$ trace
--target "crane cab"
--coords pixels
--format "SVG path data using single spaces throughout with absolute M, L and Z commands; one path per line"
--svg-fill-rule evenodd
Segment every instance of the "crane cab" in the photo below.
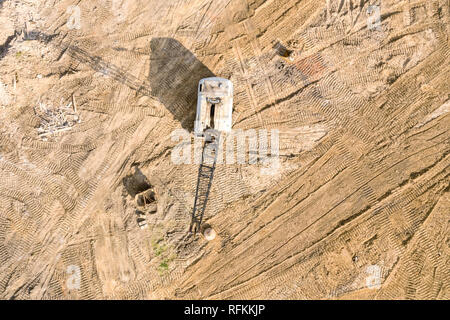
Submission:
M 198 86 L 198 95 L 196 119 L 195 121 L 194 130 L 196 136 L 203 136 L 206 129 L 213 129 L 222 132 L 230 132 L 232 125 L 233 97 L 233 85 L 231 81 L 227 79 L 215 77 L 201 79 Z

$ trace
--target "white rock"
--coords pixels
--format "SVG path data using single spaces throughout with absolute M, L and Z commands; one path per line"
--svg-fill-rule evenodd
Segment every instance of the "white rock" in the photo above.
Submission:
M 212 228 L 208 228 L 204 230 L 203 234 L 206 239 L 206 240 L 210 241 L 214 239 L 216 237 L 216 233 Z

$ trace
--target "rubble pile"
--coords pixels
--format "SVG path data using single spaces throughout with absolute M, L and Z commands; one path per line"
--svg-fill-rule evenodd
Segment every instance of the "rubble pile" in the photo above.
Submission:
M 74 125 L 81 122 L 81 120 L 77 112 L 75 105 L 74 100 L 65 105 L 64 106 L 63 101 L 61 98 L 60 106 L 56 107 L 43 103 L 39 100 L 35 108 L 35 113 L 41 120 L 40 126 L 37 129 L 39 137 L 43 140 L 46 141 L 48 137 L 58 133 L 66 131 L 71 130 Z

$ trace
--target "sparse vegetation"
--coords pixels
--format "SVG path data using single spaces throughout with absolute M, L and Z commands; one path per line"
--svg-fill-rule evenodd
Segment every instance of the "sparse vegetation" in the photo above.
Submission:
M 162 237 L 158 231 L 156 231 L 156 236 L 151 240 L 151 244 L 152 250 L 158 264 L 157 270 L 161 275 L 169 271 L 170 267 L 170 263 L 176 258 L 176 254 L 172 252 L 170 245 L 167 244 L 163 236 Z
M 161 272 L 168 271 L 169 266 L 169 262 L 167 259 L 165 260 L 159 264 L 159 271 Z

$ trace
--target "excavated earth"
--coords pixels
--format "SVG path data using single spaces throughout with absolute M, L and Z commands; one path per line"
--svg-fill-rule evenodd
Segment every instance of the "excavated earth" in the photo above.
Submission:
M 449 130 L 449 2 L 445 0 L 400 1 L 332 0 L 75 0 L 0 1 L 0 295 L 1 299 L 450 299 Z M 234 83 L 233 129 L 279 130 L 279 166 L 267 170 L 263 164 L 217 164 L 204 220 L 217 234 L 214 240 L 188 234 L 197 183 L 198 164 L 175 164 L 172 155 L 179 142 L 171 133 L 178 128 L 193 132 L 198 80 L 213 76 L 228 78 Z M 43 111 L 67 105 L 78 116 L 68 129 L 42 136 Z M 143 204 L 143 194 L 152 202 L 150 212 Z

